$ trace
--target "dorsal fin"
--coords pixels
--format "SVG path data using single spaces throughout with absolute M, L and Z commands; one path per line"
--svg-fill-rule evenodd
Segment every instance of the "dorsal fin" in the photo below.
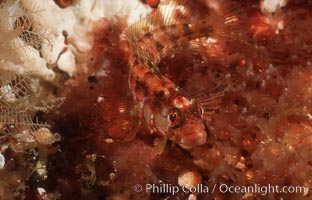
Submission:
M 172 51 L 179 48 L 186 48 L 191 47 L 193 50 L 201 46 L 195 43 L 197 39 L 205 37 L 211 37 L 219 39 L 227 39 L 235 36 L 235 32 L 239 32 L 238 25 L 242 22 L 243 10 L 237 3 L 226 3 L 219 8 L 204 20 L 195 21 L 193 15 L 196 13 L 191 0 L 164 0 L 160 2 L 158 9 L 147 17 L 136 22 L 129 26 L 125 32 L 125 36 L 129 41 L 131 47 L 136 61 L 149 67 L 154 71 L 158 71 L 157 64 Z
M 198 53 L 203 47 L 205 39 L 211 38 L 216 41 L 220 40 L 222 41 L 233 40 L 238 39 L 239 40 L 243 38 L 244 34 L 240 28 L 244 22 L 246 16 L 243 9 L 238 3 L 234 2 L 226 1 L 228 2 L 220 1 L 219 6 L 216 10 L 212 11 L 209 16 L 205 20 L 193 23 L 187 24 L 175 25 L 178 26 L 183 26 L 183 28 L 187 26 L 194 31 L 191 35 L 181 36 L 167 45 L 157 53 L 156 60 L 160 61 L 165 58 L 165 57 L 178 51 L 179 52 Z
M 155 59 L 155 55 L 159 53 L 157 52 L 146 51 L 145 48 L 142 48 L 142 44 L 143 38 L 147 37 L 156 30 L 162 29 L 176 24 L 177 22 L 182 23 L 187 23 L 188 17 L 189 12 L 192 7 L 189 0 L 162 0 L 159 4 L 157 9 L 153 10 L 151 14 L 145 18 L 144 18 L 133 23 L 128 27 L 124 33 L 129 42 L 132 49 L 134 55 L 139 63 L 143 64 L 150 67 L 153 71 L 158 73 L 157 63 L 157 59 Z
M 142 37 L 149 32 L 151 32 L 163 26 L 168 26 L 176 24 L 177 22 L 181 23 L 185 23 L 189 22 L 187 17 L 188 17 L 189 12 L 192 8 L 190 1 L 186 0 L 162 0 L 159 4 L 158 8 L 153 10 L 151 14 L 146 17 L 135 22 L 130 25 L 125 32 L 125 34 L 128 39 L 132 39 L 131 36 L 135 36 L 137 38 Z

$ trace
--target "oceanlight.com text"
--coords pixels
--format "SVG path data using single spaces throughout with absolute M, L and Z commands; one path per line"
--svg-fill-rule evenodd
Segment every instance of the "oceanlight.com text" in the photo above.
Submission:
M 206 194 L 210 193 L 213 194 L 217 190 L 222 193 L 239 193 L 244 194 L 248 193 L 253 194 L 259 194 L 264 196 L 273 193 L 278 193 L 290 194 L 299 193 L 304 195 L 309 193 L 309 188 L 302 186 L 282 186 L 267 184 L 269 185 L 263 185 L 257 184 L 245 186 L 232 185 L 222 184 L 219 185 L 215 184 L 209 187 L 209 186 L 203 184 L 199 184 L 195 186 L 185 185 L 184 186 L 168 184 L 148 184 L 144 185 L 138 184 L 134 186 L 134 191 L 138 193 L 139 192 L 153 193 L 166 194 L 170 194 L 174 195 L 180 192 L 185 193 L 199 193 Z

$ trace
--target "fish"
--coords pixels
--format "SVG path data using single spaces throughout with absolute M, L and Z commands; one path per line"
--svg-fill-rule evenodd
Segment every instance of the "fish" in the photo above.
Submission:
M 161 136 L 165 139 L 168 139 L 173 141 L 184 147 L 190 147 L 203 145 L 206 141 L 207 135 L 203 117 L 203 109 L 199 104 L 197 100 L 193 98 L 187 98 L 186 96 L 182 95 L 178 87 L 170 80 L 164 76 L 159 77 L 154 74 L 153 71 L 144 65 L 137 65 L 131 69 L 129 77 L 129 84 L 131 92 L 135 98 L 135 102 L 137 103 L 137 112 L 141 118 L 150 129 L 151 133 L 155 133 Z
M 236 34 L 239 34 L 239 26 L 243 18 L 243 9 L 236 3 L 228 2 L 221 6 L 217 11 L 213 11 L 209 17 L 200 21 L 196 17 L 192 17 L 196 12 L 194 6 L 194 1 L 188 0 L 161 0 L 157 9 L 153 11 L 150 15 L 135 22 L 129 25 L 124 32 L 122 38 L 127 40 L 132 53 L 129 60 L 129 65 L 128 84 L 131 96 L 133 97 L 133 111 L 130 112 L 135 120 L 139 120 L 141 124 L 147 126 L 151 134 L 159 135 L 161 139 L 154 143 L 161 146 L 160 153 L 166 145 L 166 141 L 170 140 L 184 148 L 187 149 L 203 145 L 206 143 L 208 131 L 207 129 L 208 113 L 215 108 L 220 102 L 223 96 L 223 92 L 218 92 L 213 94 L 206 88 L 191 87 L 186 87 L 184 91 L 176 84 L 161 72 L 158 65 L 164 58 L 174 52 L 183 51 L 200 51 L 200 38 L 207 38 L 212 37 L 221 40 L 233 39 Z M 133 124 L 133 120 L 128 120 L 129 123 Z M 123 131 L 127 128 L 124 126 Z

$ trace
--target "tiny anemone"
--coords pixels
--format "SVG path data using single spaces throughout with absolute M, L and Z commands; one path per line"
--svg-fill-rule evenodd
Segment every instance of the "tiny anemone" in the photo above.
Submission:
M 161 0 L 143 0 L 143 2 L 150 6 L 150 7 L 155 8 L 157 7 L 160 1 Z
M 73 0 L 54 0 L 55 3 L 61 8 L 66 8 L 72 5 L 73 4 Z

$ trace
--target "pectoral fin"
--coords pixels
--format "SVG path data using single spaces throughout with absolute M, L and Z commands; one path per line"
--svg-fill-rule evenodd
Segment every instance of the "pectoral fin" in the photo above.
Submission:
M 164 137 L 160 137 L 162 138 L 156 138 L 154 141 L 154 145 L 155 149 L 160 156 L 165 150 L 167 142 L 167 139 Z

